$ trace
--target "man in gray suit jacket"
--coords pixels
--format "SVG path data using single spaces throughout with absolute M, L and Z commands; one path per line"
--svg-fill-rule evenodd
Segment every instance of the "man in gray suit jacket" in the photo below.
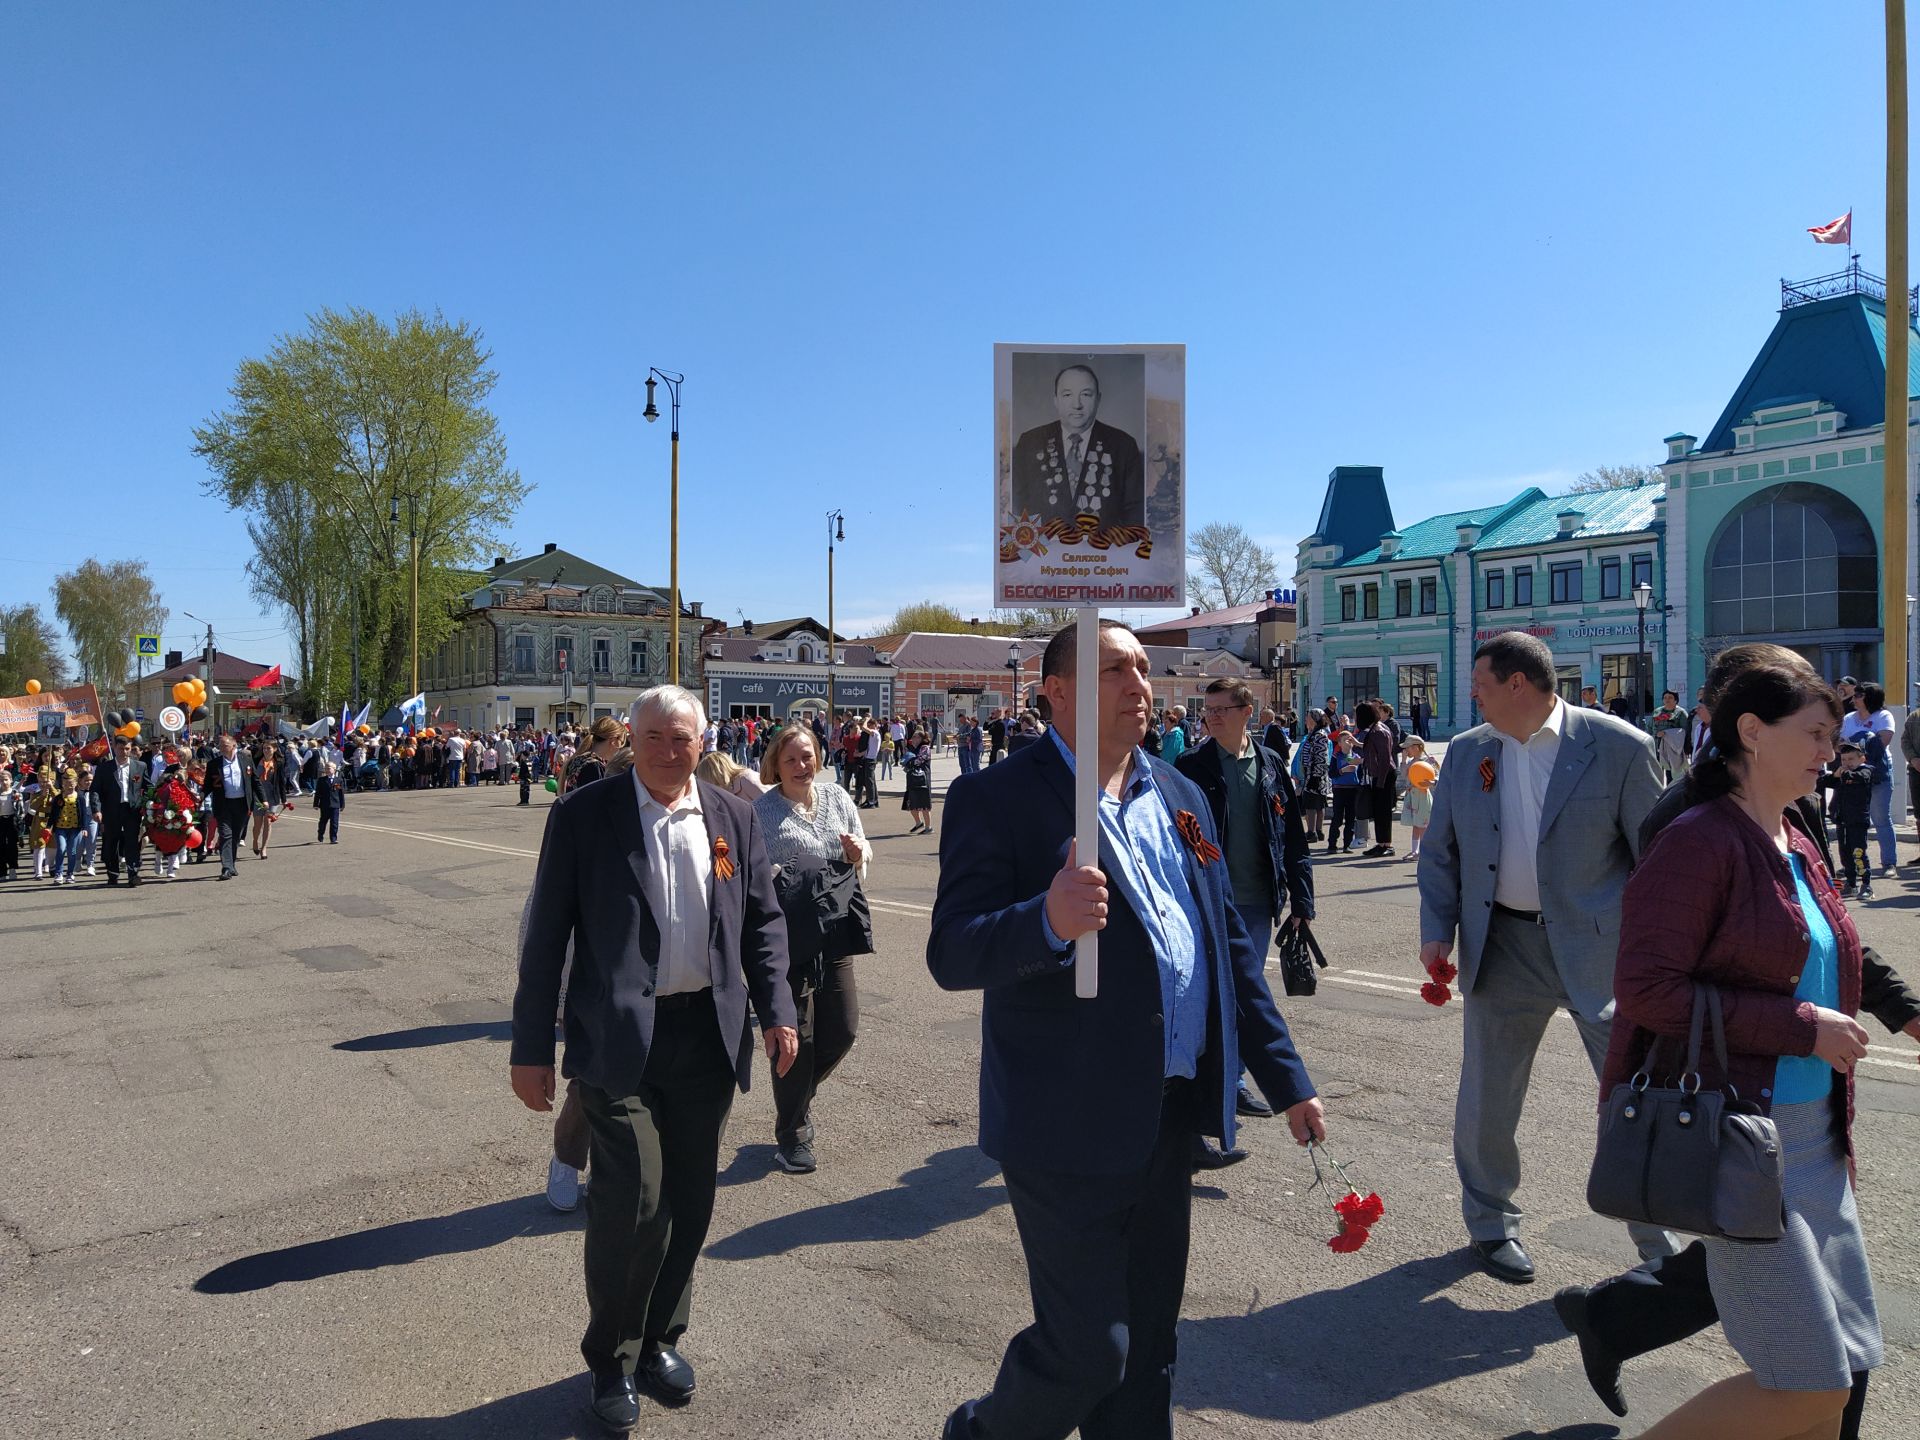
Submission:
M 711 1221 L 721 1132 L 736 1088 L 747 1090 L 754 1059 L 747 1000 L 760 1017 L 768 1055 L 783 1075 L 798 1052 L 795 1012 L 787 975 L 787 930 L 753 807 L 693 777 L 706 720 L 698 697 L 675 685 L 644 691 L 629 712 L 634 772 L 572 791 L 552 806 L 533 886 L 514 1007 L 510 1081 L 517 1096 L 531 1109 L 550 1112 L 555 1092 L 555 1016 L 569 941 L 573 952 L 565 1015 L 567 1077 L 578 1079 L 590 1130 L 591 1174 L 584 1253 L 590 1321 L 581 1347 L 593 1377 L 593 1412 L 609 1429 L 629 1431 L 638 1419 L 637 1381 L 666 1404 L 684 1404 L 694 1392 L 694 1371 L 675 1348 L 688 1323 L 693 1269 Z
M 1605 1058 L 1614 1006 L 1612 988 L 1624 886 L 1638 854 L 1640 824 L 1662 791 L 1651 737 L 1603 712 L 1568 706 L 1556 696 L 1553 654 L 1539 638 L 1512 631 L 1487 640 L 1476 652 L 1471 691 L 1485 721 L 1448 745 L 1420 858 L 1421 964 L 1442 979 L 1458 937 L 1458 976 L 1465 1014 L 1463 1063 L 1455 1117 L 1455 1158 L 1463 1189 L 1463 1215 L 1474 1250 L 1489 1273 L 1513 1283 L 1531 1282 L 1535 1269 L 1519 1239 L 1520 1210 L 1511 1202 L 1521 1177 L 1516 1131 L 1535 1054 L 1556 1011 L 1570 1011 L 1597 1076 Z M 1666 1231 L 1629 1226 L 1645 1259 L 1678 1248 Z

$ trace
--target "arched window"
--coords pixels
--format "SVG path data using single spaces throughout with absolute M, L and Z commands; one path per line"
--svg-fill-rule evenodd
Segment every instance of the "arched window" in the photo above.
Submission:
M 1708 628 L 1715 635 L 1784 636 L 1810 632 L 1877 629 L 1878 623 L 1878 562 L 1876 541 L 1864 514 L 1852 501 L 1825 486 L 1795 482 L 1763 489 L 1733 511 L 1721 524 L 1707 553 Z
M 797 646 L 796 654 L 797 662 L 803 664 L 811 664 L 814 660 L 814 651 L 810 644 L 803 642 Z

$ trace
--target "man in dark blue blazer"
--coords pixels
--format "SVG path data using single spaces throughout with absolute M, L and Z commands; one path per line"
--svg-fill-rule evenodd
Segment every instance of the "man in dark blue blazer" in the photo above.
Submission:
M 927 963 L 942 988 L 984 990 L 980 1147 L 1001 1164 L 1029 1268 L 1036 1321 L 1011 1341 L 991 1394 L 961 1406 L 946 1421 L 947 1440 L 1058 1440 L 1078 1427 L 1083 1440 L 1170 1440 L 1172 1376 L 1188 1249 L 1191 1135 L 1202 1132 L 1233 1143 L 1235 1077 L 1242 1061 L 1300 1142 L 1324 1137 L 1323 1111 L 1264 980 L 1263 961 L 1236 914 L 1207 801 L 1192 783 L 1138 749 L 1153 705 L 1146 653 L 1130 630 L 1101 622 L 1097 764 L 1103 788 L 1096 864 L 1081 864 L 1074 826 L 1076 626 L 1059 631 L 1043 656 L 1042 691 L 1055 726 L 1040 742 L 949 789 Z M 1098 998 L 1074 997 L 1074 942 L 1101 931 Z
M 746 1014 L 749 999 L 760 1018 L 768 1054 L 783 1075 L 798 1052 L 784 917 L 753 807 L 693 777 L 706 720 L 697 696 L 674 685 L 644 691 L 630 711 L 634 772 L 571 791 L 551 807 L 522 941 L 510 1060 L 512 1089 L 531 1110 L 550 1111 L 556 1088 L 554 1019 L 570 950 L 572 968 L 565 992 L 566 1075 L 577 1079 L 590 1130 L 591 1171 L 585 1253 L 590 1321 L 581 1346 L 593 1378 L 593 1412 L 608 1428 L 625 1431 L 638 1422 L 637 1382 L 667 1404 L 685 1403 L 694 1392 L 694 1372 L 675 1347 L 688 1324 L 693 1270 L 711 1221 L 721 1134 L 735 1091 L 749 1088 L 754 1045 Z

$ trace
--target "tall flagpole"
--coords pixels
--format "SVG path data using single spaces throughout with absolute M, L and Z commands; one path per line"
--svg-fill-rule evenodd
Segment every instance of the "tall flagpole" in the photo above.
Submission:
M 1908 498 L 1909 404 L 1909 335 L 1907 43 L 1904 0 L 1885 0 L 1886 127 L 1886 380 L 1883 487 L 1883 684 L 1888 700 L 1903 708 L 1911 702 L 1908 679 L 1909 622 L 1907 612 L 1910 507 Z

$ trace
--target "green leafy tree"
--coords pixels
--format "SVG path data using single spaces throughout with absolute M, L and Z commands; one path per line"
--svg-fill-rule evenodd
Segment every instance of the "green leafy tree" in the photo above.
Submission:
M 104 703 L 123 689 L 133 668 L 136 633 L 162 631 L 168 614 L 142 560 L 122 560 L 104 564 L 91 556 L 73 570 L 57 576 L 52 586 L 56 612 L 67 631 L 83 681 L 94 684 Z
M 505 438 L 486 402 L 498 380 L 478 330 L 411 310 L 388 322 L 362 309 L 316 313 L 302 333 L 280 337 L 264 358 L 243 360 L 230 387 L 231 404 L 195 430 L 195 451 L 210 467 L 205 490 L 247 513 L 256 555 L 248 568 L 257 595 L 283 612 L 304 652 L 309 703 L 332 706 L 346 695 L 356 613 L 364 692 L 387 700 L 403 695 L 410 680 L 411 530 L 420 554 L 419 653 L 426 656 L 452 629 L 464 593 L 531 489 L 508 463 Z
M 0 635 L 5 638 L 4 654 L 0 654 L 0 695 L 16 696 L 24 693 L 27 679 L 38 679 L 48 690 L 69 684 L 69 672 L 66 660 L 59 647 L 58 633 L 53 624 L 34 603 L 14 607 L 0 607 Z
M 897 610 L 885 633 L 890 634 L 904 634 L 915 631 L 926 633 L 979 633 L 979 627 L 969 625 L 954 607 L 930 599 L 905 605 Z

